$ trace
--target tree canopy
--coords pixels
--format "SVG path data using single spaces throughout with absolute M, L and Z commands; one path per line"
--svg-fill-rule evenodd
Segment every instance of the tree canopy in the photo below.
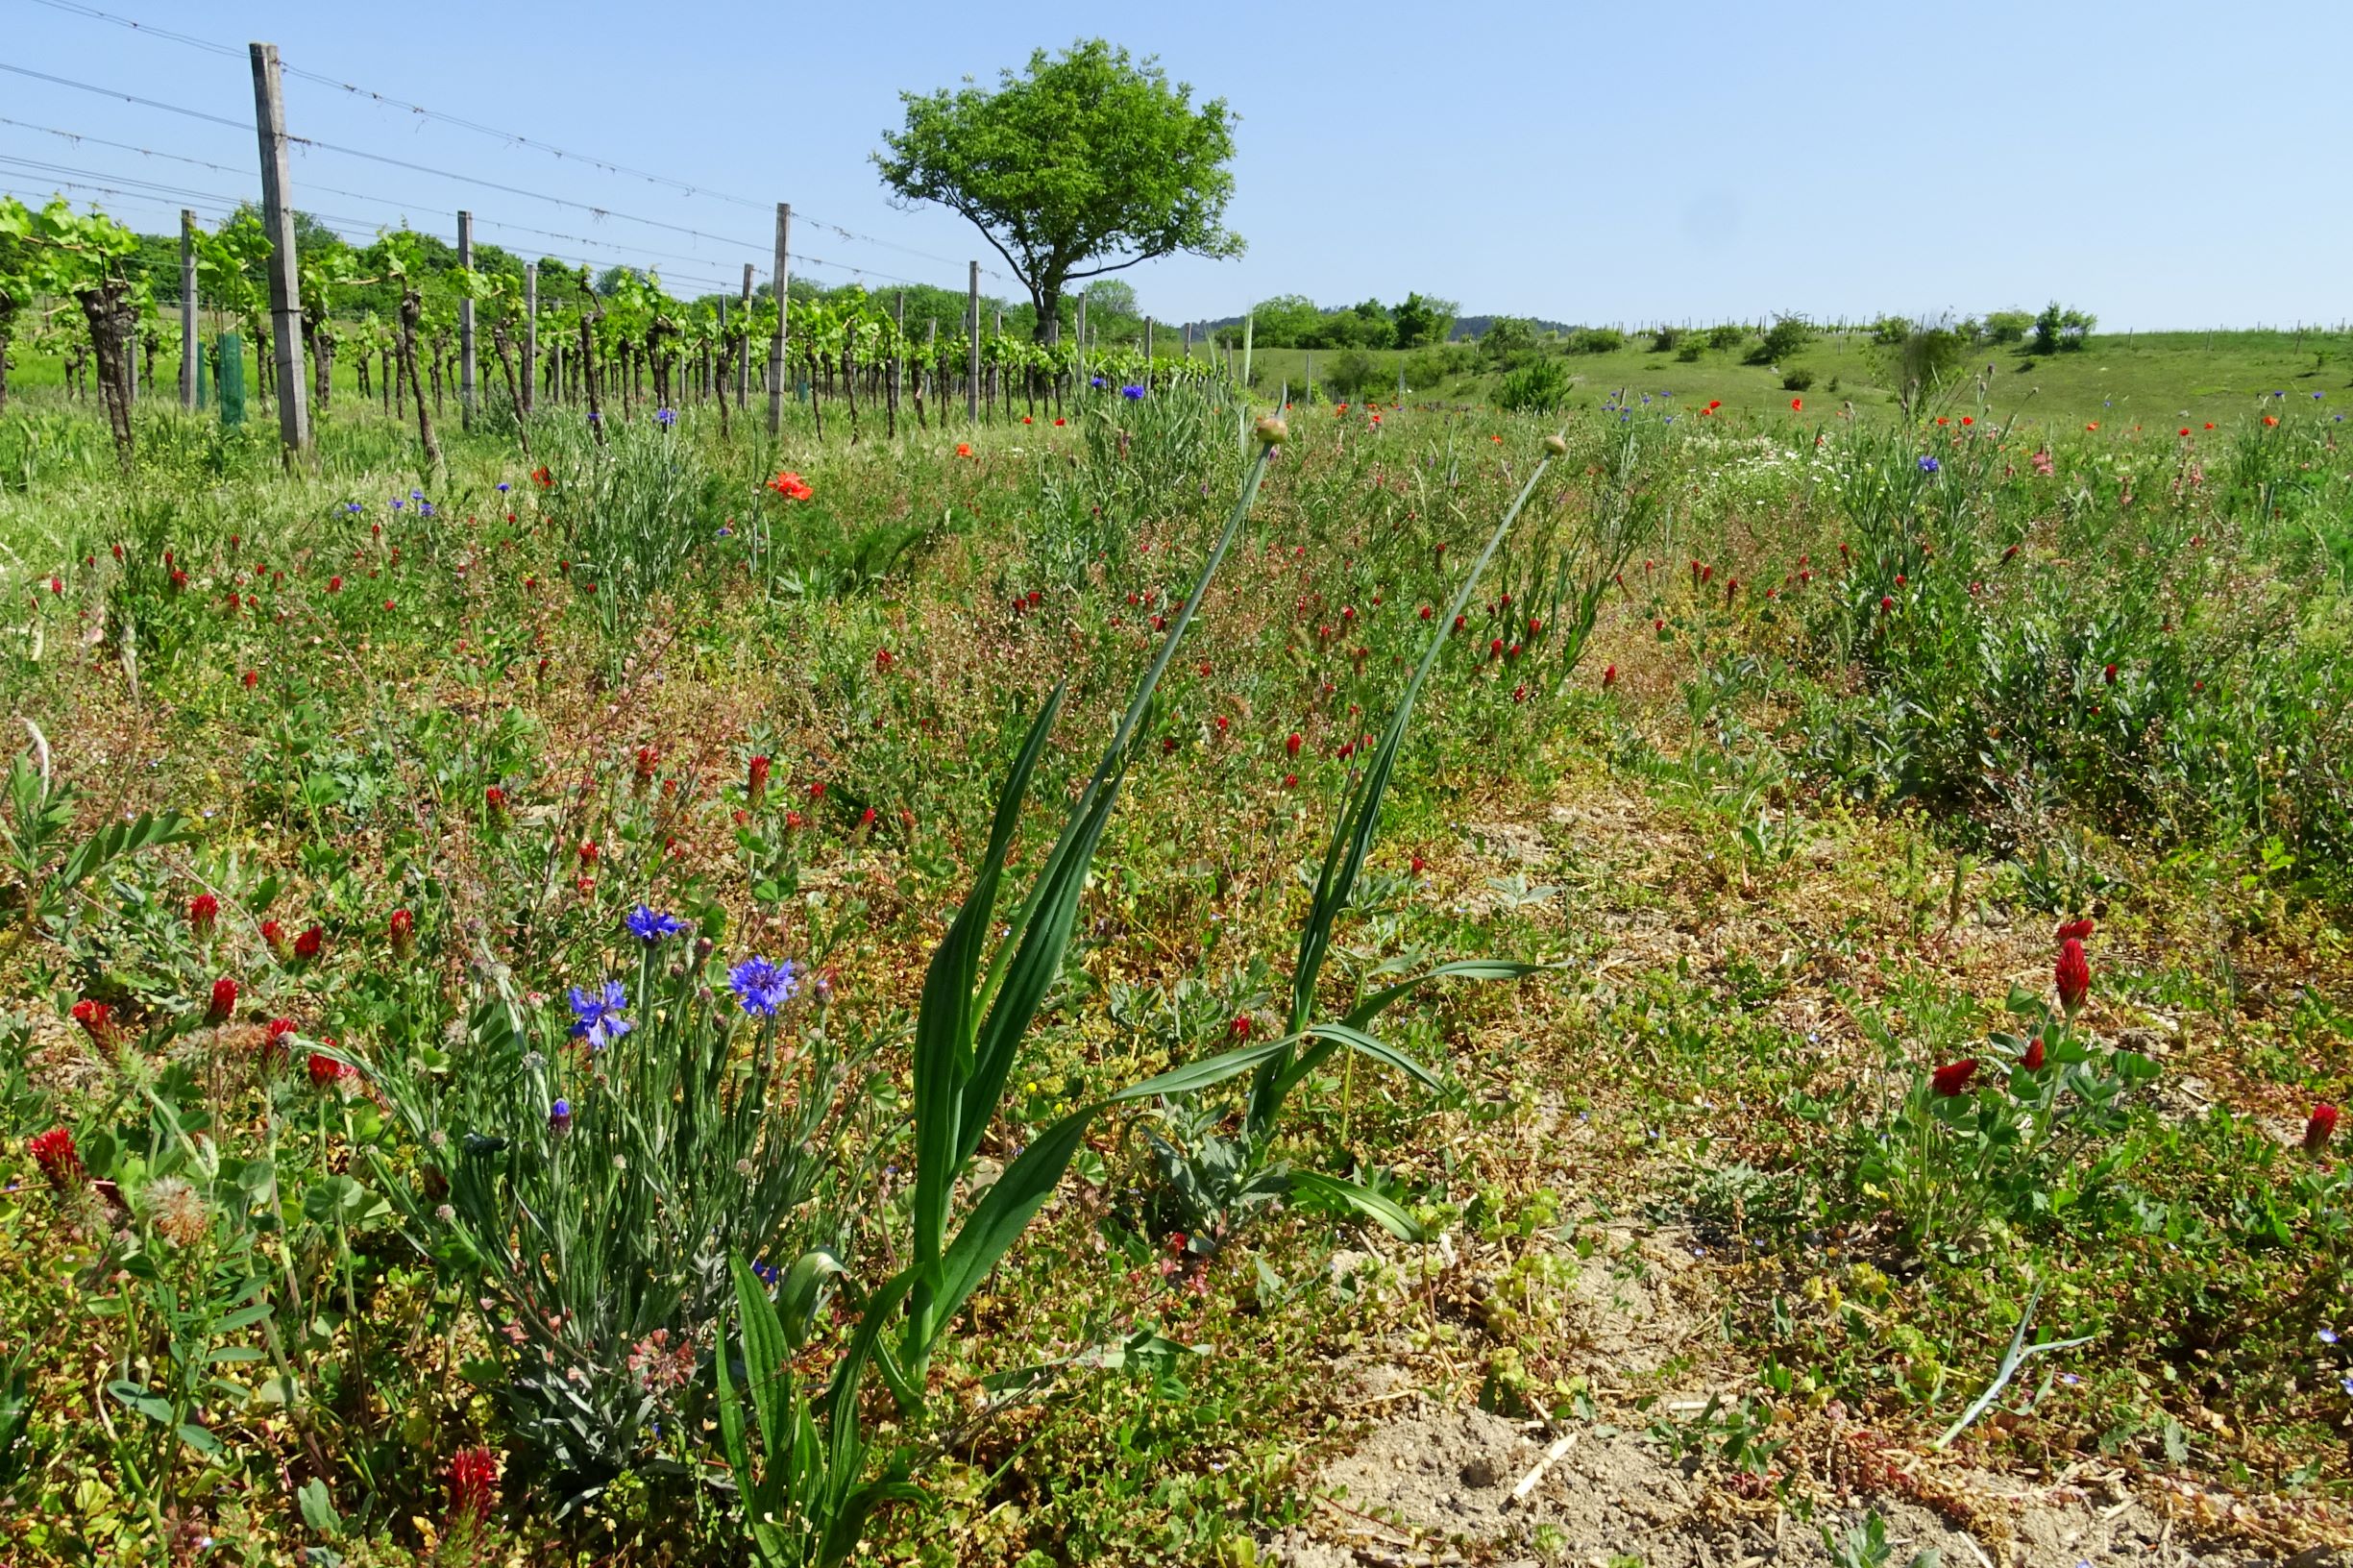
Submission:
M 940 203 L 970 220 L 1029 291 L 1042 334 L 1058 316 L 1066 284 L 1174 253 L 1227 258 L 1241 254 L 1245 243 L 1221 223 L 1232 193 L 1233 115 L 1222 98 L 1194 105 L 1190 86 L 1171 83 L 1150 57 L 1139 61 L 1102 39 L 1088 39 L 1056 56 L 1036 50 L 1021 75 L 1006 69 L 993 92 L 971 84 L 928 94 L 902 93 L 906 123 L 873 158 L 899 206 Z

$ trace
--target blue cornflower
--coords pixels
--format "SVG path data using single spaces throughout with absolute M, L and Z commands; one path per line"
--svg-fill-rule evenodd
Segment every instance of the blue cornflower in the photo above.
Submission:
M 676 418 L 675 411 L 668 407 L 664 407 L 657 410 L 654 416 L 655 422 L 666 429 L 674 425 Z
M 1120 388 L 1121 396 L 1131 401 L 1140 400 L 1146 395 L 1146 389 L 1140 384 L 1127 384 Z
M 587 416 L 588 421 L 592 424 L 601 423 L 601 415 L 599 411 L 595 410 L 589 410 Z
M 390 501 L 391 511 L 398 512 L 404 509 L 405 502 L 402 498 L 396 497 Z
M 550 1130 L 559 1136 L 568 1132 L 572 1124 L 573 1115 L 568 1100 L 559 1097 L 551 1105 L 549 1117 Z
M 625 918 L 625 923 L 630 934 L 650 945 L 681 933 L 687 929 L 686 922 L 673 915 L 654 911 L 648 905 L 641 903 Z
M 413 488 L 409 494 L 410 499 L 418 501 L 425 500 L 422 490 Z
M 510 482 L 502 480 L 495 486 L 498 492 L 503 494 L 511 490 L 511 486 Z
M 732 536 L 734 530 L 729 527 L 723 525 L 717 530 L 717 537 L 723 539 Z
M 1107 384 L 1106 380 L 1100 376 L 1096 376 L 1091 379 L 1090 384 L 1092 389 L 1103 389 Z
M 362 512 L 364 508 L 363 503 L 355 501 L 345 502 L 347 513 L 355 514 Z
M 1924 454 L 1919 459 L 1918 464 L 1920 471 L 1925 474 L 1933 475 L 1939 472 L 1941 465 L 1938 459 L 1934 455 Z
M 2317 1333 L 2316 1336 L 2321 1343 L 2334 1345 L 2339 1342 L 2339 1335 L 2331 1328 L 2322 1328 Z
M 429 518 L 435 515 L 435 508 L 429 502 L 420 502 L 419 509 L 420 515 Z
M 594 1048 L 602 1049 L 631 1031 L 633 1024 L 621 1015 L 627 1005 L 625 992 L 621 982 L 607 980 L 595 994 L 578 987 L 570 988 L 569 997 L 576 1020 L 570 1032 L 573 1038 L 586 1041 Z
M 782 1270 L 764 1257 L 752 1262 L 750 1267 L 755 1276 L 763 1282 L 772 1286 L 780 1276 Z
M 2353 1374 L 2345 1374 L 2341 1380 L 2341 1386 L 2348 1395 L 2353 1395 Z
M 789 961 L 772 962 L 764 957 L 754 956 L 734 966 L 729 971 L 729 983 L 744 1012 L 749 1017 L 772 1018 L 781 1005 L 797 993 L 796 967 Z

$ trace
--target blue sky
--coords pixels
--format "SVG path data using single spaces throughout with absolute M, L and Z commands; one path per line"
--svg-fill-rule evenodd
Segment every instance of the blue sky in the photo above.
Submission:
M 2345 121 L 2332 86 L 2353 43 L 2353 5 L 2256 8 L 2207 3 L 1895 5 L 1197 6 L 1036 12 L 944 6 L 541 5 L 91 0 L 99 10 L 226 44 L 276 41 L 288 63 L 552 145 L 763 203 L 792 200 L 810 277 L 962 284 L 966 258 L 993 259 L 959 218 L 892 208 L 867 158 L 898 115 L 897 91 L 982 79 L 1081 32 L 1102 32 L 1239 112 L 1237 195 L 1227 217 L 1251 247 L 1240 261 L 1161 260 L 1122 274 L 1164 320 L 1225 315 L 1272 293 L 1307 293 L 1330 305 L 1422 290 L 1483 310 L 1596 322 L 1981 311 L 2063 298 L 2120 329 L 2338 321 L 2353 313 L 2344 282 L 2353 238 Z M 294 133 L 712 235 L 687 234 L 323 151 L 297 156 L 295 199 L 358 233 L 401 219 L 447 233 L 461 205 L 510 249 L 657 265 L 685 291 L 766 258 L 766 213 L 508 144 L 297 78 L 286 88 Z M 127 193 L 94 199 L 143 229 L 175 227 L 180 196 L 133 190 L 114 177 L 238 197 L 256 189 L 252 134 L 0 73 L 0 190 L 41 197 L 69 178 Z M 250 122 L 247 63 L 32 0 L 0 0 L 0 61 Z M 217 172 L 26 128 L 58 128 L 223 166 Z

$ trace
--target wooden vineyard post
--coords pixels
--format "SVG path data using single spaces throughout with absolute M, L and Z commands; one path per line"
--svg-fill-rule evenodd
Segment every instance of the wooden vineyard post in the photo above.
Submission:
M 1087 296 L 1082 292 L 1077 300 L 1075 325 L 1074 390 L 1086 380 L 1087 328 Z
M 980 263 L 975 259 L 968 263 L 968 423 L 977 424 L 979 412 L 980 323 L 978 287 Z
M 537 263 L 527 263 L 525 269 L 524 295 L 526 319 L 525 328 L 525 364 L 527 372 L 521 390 L 521 414 L 527 415 L 535 409 L 535 387 L 539 371 L 538 353 Z
M 928 419 L 925 404 L 925 386 L 938 362 L 937 338 L 938 318 L 935 314 L 928 323 L 925 356 L 918 369 L 915 399 L 919 427 L 928 429 Z
M 904 290 L 896 293 L 894 309 L 895 329 L 892 351 L 888 371 L 888 408 L 887 436 L 895 439 L 895 422 L 902 390 L 902 376 L 905 354 L 904 325 L 905 306 Z
M 461 427 L 470 430 L 473 426 L 477 396 L 476 305 L 470 291 L 459 300 L 459 392 L 461 407 Z M 462 209 L 457 212 L 458 267 L 471 272 L 474 260 L 471 211 Z
M 1002 306 L 993 308 L 993 359 L 987 370 L 989 398 L 993 409 L 1001 397 L 1010 414 L 1010 392 L 1003 382 L 1002 373 L 995 358 L 1003 353 L 993 342 L 1003 335 Z
M 193 411 L 197 406 L 198 369 L 200 355 L 198 340 L 196 267 L 194 248 L 195 212 L 184 208 L 181 215 L 181 312 L 182 358 L 179 388 L 181 404 L 184 409 Z
M 1147 364 L 1147 376 L 1149 364 L 1153 355 L 1154 331 L 1154 320 L 1147 315 L 1145 322 L 1145 334 L 1144 338 L 1145 357 Z
M 753 318 L 752 306 L 754 283 L 754 265 L 747 261 L 743 269 L 741 304 L 744 345 L 738 359 L 736 400 L 738 411 L 748 410 L 750 380 L 749 331 Z
M 768 365 L 768 432 L 772 438 L 781 433 L 787 339 L 790 205 L 779 202 L 776 207 L 772 287 L 778 317 L 770 347 Z
M 309 435 L 293 212 L 288 196 L 289 171 L 280 60 L 275 44 L 257 42 L 250 44 L 262 188 L 264 229 L 272 249 L 268 265 L 282 447 L 287 458 L 309 448 Z

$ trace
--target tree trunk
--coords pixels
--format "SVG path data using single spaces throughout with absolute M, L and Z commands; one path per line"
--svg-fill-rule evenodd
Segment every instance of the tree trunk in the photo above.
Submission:
M 584 309 L 579 326 L 580 351 L 580 373 L 588 405 L 587 414 L 596 440 L 601 446 L 606 441 L 602 426 L 591 323 L 592 319 Z
M 530 453 L 516 370 L 511 334 L 507 322 L 494 319 L 490 325 L 491 338 L 502 371 L 517 423 L 519 443 L 523 455 L 527 458 Z M 527 366 L 525 376 L 530 374 Z
M 132 391 L 137 311 L 131 299 L 131 284 L 124 280 L 108 280 L 96 287 L 77 291 L 97 358 L 98 380 L 121 466 L 127 473 L 132 465 L 134 437 L 131 421 Z
M 422 385 L 418 382 L 415 349 L 416 328 L 422 316 L 421 296 L 412 288 L 404 290 L 400 308 L 401 328 L 398 343 L 402 364 L 414 394 L 421 444 L 429 466 L 439 467 L 442 458 L 432 431 L 431 416 L 427 406 Z

